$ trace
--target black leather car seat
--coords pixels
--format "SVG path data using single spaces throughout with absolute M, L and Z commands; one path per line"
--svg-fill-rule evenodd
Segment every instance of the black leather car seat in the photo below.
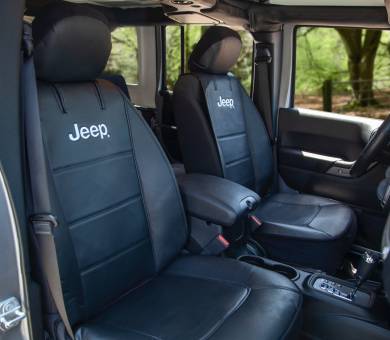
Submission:
M 37 71 L 41 122 L 51 185 L 51 196 L 59 224 L 54 233 L 66 309 L 77 339 L 257 339 L 280 339 L 289 336 L 295 327 L 301 304 L 301 295 L 294 283 L 279 274 L 230 259 L 187 255 L 182 254 L 188 235 L 185 213 L 172 169 L 151 130 L 120 89 L 109 81 L 95 79 L 103 70 L 111 49 L 110 33 L 104 17 L 96 10 L 71 5 L 47 8 L 33 22 L 35 45 L 34 59 Z
M 265 193 L 273 176 L 273 158 L 271 144 L 263 121 L 259 113 L 237 78 L 228 72 L 238 59 L 241 48 L 241 40 L 237 32 L 225 27 L 212 27 L 204 35 L 194 49 L 189 61 L 190 74 L 181 75 L 174 89 L 174 110 L 184 164 L 188 173 L 204 173 L 223 177 L 248 187 L 261 194 Z M 274 193 L 265 198 L 255 213 L 264 223 L 256 237 L 266 249 L 271 257 L 282 261 L 321 269 L 332 272 L 339 266 L 354 237 L 356 228 L 355 215 L 350 208 L 340 203 L 329 199 L 307 195 L 286 193 Z

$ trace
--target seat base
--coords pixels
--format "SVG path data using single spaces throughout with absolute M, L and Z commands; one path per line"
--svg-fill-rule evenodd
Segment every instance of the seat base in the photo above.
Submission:
M 144 283 L 138 288 L 130 292 L 93 322 L 81 326 L 77 332 L 77 339 L 207 339 L 237 339 L 245 337 L 245 339 L 279 339 L 291 334 L 294 330 L 297 323 L 301 302 L 301 295 L 294 283 L 279 274 L 230 259 L 204 256 L 183 256 L 177 260 L 159 276 Z
M 267 198 L 255 212 L 256 216 L 263 221 L 263 225 L 255 234 L 255 239 L 266 249 L 269 256 L 274 259 L 286 263 L 319 269 L 329 273 L 334 273 L 341 264 L 345 255 L 352 243 L 356 233 L 356 218 L 354 212 L 348 207 L 339 202 L 330 199 L 309 195 L 300 194 L 278 193 Z

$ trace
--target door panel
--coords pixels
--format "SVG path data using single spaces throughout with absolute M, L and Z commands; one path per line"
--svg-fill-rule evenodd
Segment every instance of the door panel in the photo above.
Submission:
M 342 172 L 333 171 L 335 165 L 340 164 L 341 169 L 343 164 L 354 161 L 366 144 L 372 132 L 381 124 L 381 120 L 350 116 L 304 109 L 281 109 L 279 113 L 279 170 L 282 177 L 289 186 L 298 191 L 333 198 L 368 210 L 381 211 L 376 196 L 376 187 L 384 177 L 385 167 L 381 165 L 376 166 L 364 175 L 358 178 L 349 178 Z
M 21 241 L 13 207 L 6 182 L 0 164 L 0 231 L 1 235 L 0 240 L 0 269 L 0 338 L 5 340 L 22 339 L 26 340 L 30 339 L 30 330 L 29 319 L 25 317 L 27 313 L 25 308 L 28 307 L 26 280 L 24 270 L 23 255 L 21 249 Z M 20 308 L 13 312 L 6 312 L 15 309 L 19 303 Z
M 345 166 L 356 159 L 366 144 L 374 130 L 381 124 L 381 120 L 295 108 L 293 109 L 281 109 L 279 113 L 279 141 L 278 145 L 279 171 L 282 178 L 288 186 L 300 192 L 332 198 L 350 205 L 354 208 L 358 221 L 358 233 L 355 242 L 368 248 L 380 250 L 381 237 L 385 221 L 385 216 L 379 204 L 376 194 L 376 190 L 379 183 L 385 176 L 386 167 L 380 164 L 376 166 L 359 178 L 352 178 L 345 175 Z

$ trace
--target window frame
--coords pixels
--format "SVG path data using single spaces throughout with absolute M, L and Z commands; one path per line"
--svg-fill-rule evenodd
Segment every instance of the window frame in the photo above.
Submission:
M 167 38 L 166 40 L 167 33 L 167 27 L 180 27 L 180 72 L 179 76 L 185 72 L 185 45 L 184 41 L 185 37 L 185 25 L 160 25 L 161 45 L 161 56 L 160 54 L 161 62 L 161 79 L 158 90 L 160 92 L 171 92 L 168 87 L 167 83 Z

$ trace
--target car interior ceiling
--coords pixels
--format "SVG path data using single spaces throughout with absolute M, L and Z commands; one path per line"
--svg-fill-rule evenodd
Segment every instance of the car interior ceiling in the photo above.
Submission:
M 25 261 L 33 339 L 390 339 L 390 219 L 388 215 L 390 204 L 390 120 L 366 119 L 294 107 L 295 33 L 298 26 L 355 27 L 389 30 L 389 19 L 385 6 L 327 6 L 275 5 L 272 1 L 206 0 L 198 1 L 176 0 L 90 0 L 26 0 L 12 5 L 20 22 L 9 38 L 16 55 L 0 57 L 9 68 L 2 73 L 9 86 L 4 106 L 10 118 L 0 111 L 1 165 L 9 184 L 19 222 Z M 153 81 L 135 90 L 120 71 L 108 74 L 105 70 L 112 51 L 112 32 L 121 27 L 137 27 L 137 39 L 151 39 L 150 51 L 138 44 L 136 56 L 143 59 L 146 50 L 151 65 L 141 65 L 138 73 Z M 252 78 L 248 91 L 232 72 L 243 48 L 242 31 L 253 39 Z M 172 88 L 168 88 L 168 27 L 178 27 L 180 43 L 179 76 Z M 185 28 L 202 25 L 201 35 L 192 48 L 185 45 Z M 8 24 L 0 12 L 0 30 Z

